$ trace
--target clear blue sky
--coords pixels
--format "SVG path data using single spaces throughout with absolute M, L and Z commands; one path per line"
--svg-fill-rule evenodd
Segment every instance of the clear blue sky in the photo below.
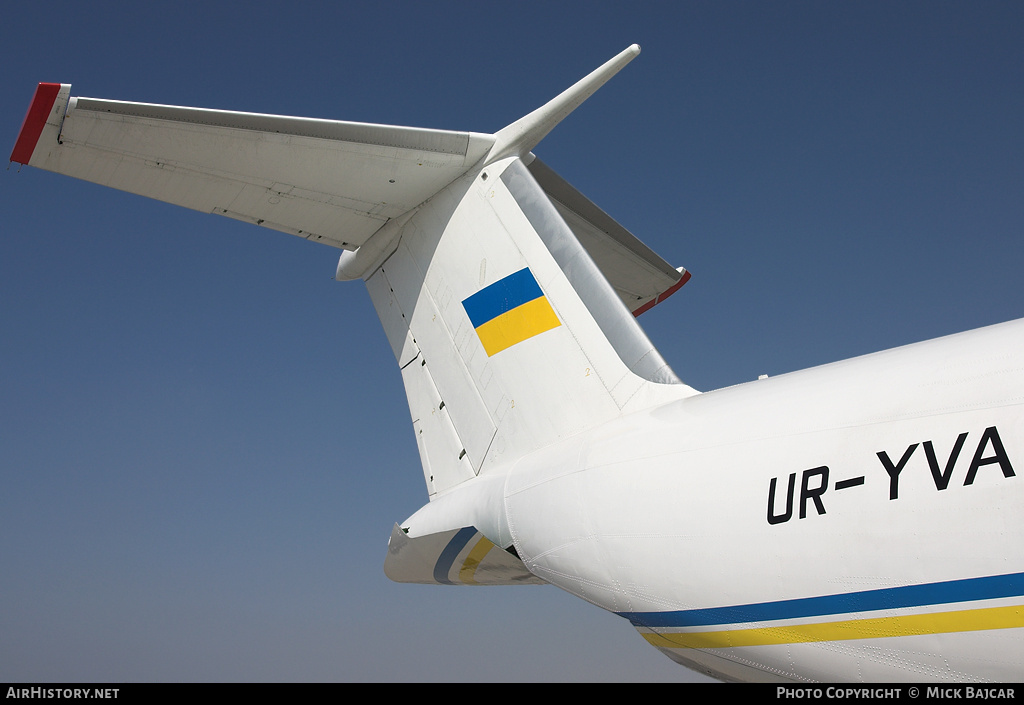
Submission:
M 1020 2 L 202 3 L 12 3 L 5 7 L 0 36 L 0 143 L 12 147 L 37 81 L 71 82 L 75 95 L 492 133 L 534 108 L 634 41 L 644 47 L 641 56 L 553 132 L 535 152 L 669 261 L 693 271 L 691 283 L 640 321 L 681 378 L 702 391 L 1020 317 L 1024 309 L 1024 9 Z M 332 281 L 338 251 L 279 234 L 14 165 L 0 180 L 0 681 L 267 680 L 686 680 L 695 677 L 645 644 L 628 623 L 550 587 L 466 589 L 391 584 L 381 570 L 391 526 L 420 508 L 426 494 L 398 370 L 362 284 Z

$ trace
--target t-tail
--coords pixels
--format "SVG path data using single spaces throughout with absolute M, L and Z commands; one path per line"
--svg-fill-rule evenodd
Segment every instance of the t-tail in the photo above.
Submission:
M 452 538 L 439 544 L 429 539 L 436 558 L 415 575 L 399 566 L 399 554 L 413 551 L 409 538 L 396 529 L 386 571 L 397 579 L 431 582 L 488 582 L 473 555 L 469 521 L 492 543 L 509 549 L 514 540 L 501 518 L 501 488 L 486 478 L 501 479 L 520 457 L 624 414 L 696 393 L 681 382 L 635 321 L 636 315 L 685 284 L 688 274 L 670 266 L 530 153 L 542 137 L 640 51 L 634 45 L 545 105 L 495 134 L 493 146 L 478 163 L 412 212 L 393 220 L 358 250 L 341 255 L 338 279 L 364 278 L 404 380 L 428 493 L 432 500 L 457 493 L 461 496 L 421 510 L 414 528 L 424 524 Z M 443 556 L 443 548 L 461 543 L 462 561 Z M 468 577 L 463 567 L 467 560 L 476 568 Z M 525 574 L 512 576 L 511 582 L 523 582 Z
M 395 548 L 425 535 L 475 528 L 503 550 L 514 544 L 502 511 L 501 479 L 517 461 L 547 446 L 632 411 L 696 393 L 679 380 L 634 320 L 636 316 L 668 297 L 687 281 L 690 273 L 670 265 L 536 157 L 531 151 L 553 128 L 640 52 L 634 44 L 535 111 L 493 134 L 436 130 L 72 97 L 70 84 L 39 84 L 12 154 L 11 160 L 342 248 L 336 278 L 365 280 L 403 377 L 430 503 L 392 544 L 386 569 L 394 577 L 432 582 L 486 582 L 487 559 L 471 574 L 459 572 L 477 543 L 468 539 L 455 559 L 449 553 L 430 556 L 425 570 L 396 567 Z M 450 559 L 451 576 L 437 567 Z
M 461 496 L 424 509 L 412 524 L 451 533 L 451 541 L 462 541 L 462 560 L 451 560 L 431 538 L 437 561 L 421 561 L 430 574 L 420 571 L 418 582 L 481 582 L 486 571 L 471 556 L 474 543 L 456 530 L 474 526 L 494 544 L 509 549 L 514 541 L 501 516 L 498 480 L 524 455 L 633 411 L 696 393 L 680 381 L 638 325 L 634 312 L 650 306 L 682 285 L 689 275 L 670 266 L 533 156 L 529 150 L 563 118 L 639 52 L 634 45 L 541 108 L 495 134 L 491 150 L 476 165 L 417 208 L 385 226 L 359 250 L 341 255 L 338 278 L 363 277 L 402 373 L 429 497 Z M 413 550 L 397 529 L 387 567 L 389 575 L 406 581 L 415 577 L 399 566 L 398 548 Z M 468 580 L 461 579 L 467 559 L 476 569 Z M 514 575 L 511 582 L 521 582 L 527 575 Z

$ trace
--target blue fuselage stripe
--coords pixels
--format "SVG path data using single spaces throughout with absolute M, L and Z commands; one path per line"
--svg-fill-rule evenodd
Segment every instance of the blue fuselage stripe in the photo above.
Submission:
M 664 612 L 618 612 L 637 626 L 652 627 L 685 627 L 745 623 L 832 615 L 1012 597 L 1024 595 L 1024 572 L 1004 575 L 983 577 L 814 597 L 711 608 Z

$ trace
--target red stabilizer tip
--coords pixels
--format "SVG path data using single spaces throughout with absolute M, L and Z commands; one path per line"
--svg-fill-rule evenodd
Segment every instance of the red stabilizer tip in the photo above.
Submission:
M 26 165 L 30 160 L 61 86 L 57 83 L 39 83 L 23 123 L 15 146 L 11 154 L 10 161 Z
M 657 304 L 662 302 L 677 291 L 690 279 L 691 275 L 689 271 L 684 271 L 681 279 L 668 289 L 660 294 L 656 297 L 633 312 L 634 317 L 637 317 Z

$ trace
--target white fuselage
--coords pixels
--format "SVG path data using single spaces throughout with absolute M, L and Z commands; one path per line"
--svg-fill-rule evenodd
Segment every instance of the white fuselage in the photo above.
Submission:
M 510 536 L 518 554 L 534 574 L 603 608 L 628 616 L 647 639 L 675 660 L 726 679 L 903 680 L 1020 679 L 1024 660 L 1024 631 L 1017 625 L 1024 610 L 1020 574 L 1024 567 L 1024 481 L 1016 475 L 1024 462 L 1024 321 L 1017 321 L 711 392 L 632 414 L 524 457 L 500 477 L 480 475 L 480 489 L 491 501 L 482 503 L 469 486 L 430 504 L 408 522 L 415 532 L 453 519 L 460 506 L 476 505 L 474 520 L 482 531 Z M 498 523 L 485 528 L 487 513 Z

